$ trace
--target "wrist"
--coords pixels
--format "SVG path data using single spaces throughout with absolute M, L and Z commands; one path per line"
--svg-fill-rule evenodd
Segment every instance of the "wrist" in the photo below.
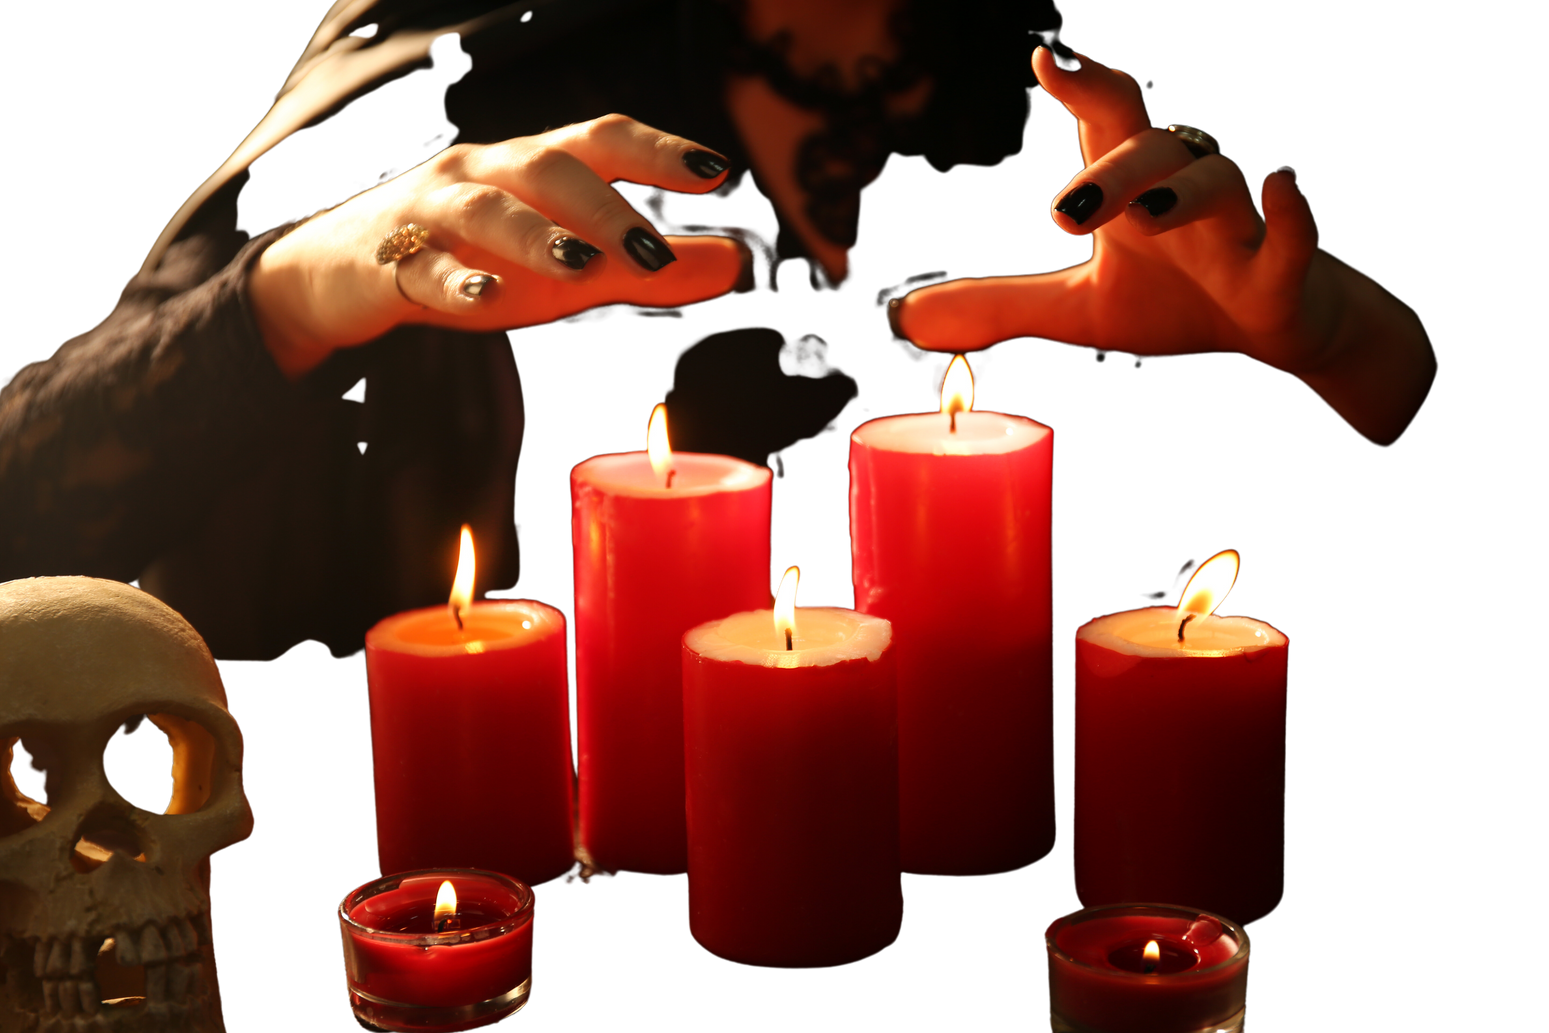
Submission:
M 304 272 L 287 260 L 286 237 L 281 237 L 259 255 L 249 269 L 246 287 L 248 304 L 266 349 L 287 380 L 296 381 L 322 363 L 333 349 L 309 333 L 298 316 L 303 294 Z

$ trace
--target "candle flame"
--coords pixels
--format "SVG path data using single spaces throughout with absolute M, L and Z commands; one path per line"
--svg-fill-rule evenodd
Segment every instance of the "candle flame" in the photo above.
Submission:
M 795 618 L 796 598 L 800 575 L 799 567 L 791 566 L 785 571 L 776 595 L 773 613 L 774 625 L 777 637 L 782 640 L 787 650 L 793 649 L 793 640 L 796 629 Z
M 1144 973 L 1148 974 L 1153 973 L 1159 965 L 1161 956 L 1158 942 L 1154 939 L 1148 941 L 1143 950 Z
M 469 525 L 465 524 L 461 528 L 460 537 L 459 558 L 449 599 L 449 607 L 458 627 L 463 627 L 462 614 L 471 604 L 474 592 L 475 558 L 473 541 Z
M 444 928 L 447 921 L 455 916 L 457 908 L 457 899 L 454 887 L 448 879 L 440 884 L 435 905 L 433 919 L 433 926 L 438 932 Z
M 1228 549 L 1214 555 L 1199 567 L 1186 585 L 1179 602 L 1177 612 L 1180 619 L 1188 619 L 1188 615 L 1207 616 L 1213 613 L 1233 587 L 1238 573 L 1240 558 L 1236 550 Z
M 941 412 L 949 415 L 951 431 L 956 431 L 956 413 L 973 410 L 974 399 L 974 377 L 964 355 L 956 353 L 950 362 L 942 383 L 941 396 Z
M 663 402 L 654 407 L 648 422 L 647 441 L 647 452 L 651 466 L 658 479 L 666 487 L 671 487 L 672 463 L 673 457 L 669 439 L 667 423 L 667 407 Z

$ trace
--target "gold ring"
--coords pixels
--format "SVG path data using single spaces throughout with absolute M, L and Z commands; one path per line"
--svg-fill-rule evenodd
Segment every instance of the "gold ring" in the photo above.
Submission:
M 376 250 L 375 256 L 377 264 L 384 265 L 396 262 L 423 249 L 428 241 L 429 231 L 425 228 L 413 223 L 407 223 L 396 228 L 385 236 Z
M 1221 151 L 1218 143 L 1210 134 L 1194 127 L 1178 124 L 1167 126 L 1167 131 L 1175 135 L 1197 159 L 1210 155 L 1219 155 Z

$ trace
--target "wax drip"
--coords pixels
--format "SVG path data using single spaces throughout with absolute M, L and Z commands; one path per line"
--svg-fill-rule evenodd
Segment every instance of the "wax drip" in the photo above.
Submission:
M 1184 629 L 1188 623 L 1194 619 L 1197 615 L 1191 613 L 1184 617 L 1178 628 L 1177 641 L 1184 642 Z

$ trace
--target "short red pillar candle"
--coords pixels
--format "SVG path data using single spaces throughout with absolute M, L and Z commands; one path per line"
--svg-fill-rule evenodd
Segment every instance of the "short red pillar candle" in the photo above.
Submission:
M 682 656 L 684 734 L 686 750 L 690 925 L 694 937 L 711 952 L 734 961 L 771 966 L 815 966 L 847 963 L 881 950 L 896 939 L 902 916 L 898 837 L 895 673 L 887 621 L 842 609 L 800 608 L 789 650 L 776 629 L 771 609 L 742 613 L 702 625 L 685 635 Z
M 1114 905 L 1084 910 L 1055 921 L 1046 932 L 1049 972 L 1051 1027 L 1054 1033 L 1239 1033 L 1243 1027 L 1250 941 L 1241 926 L 1224 917 L 1192 909 L 1162 905 Z
M 574 863 L 573 792 L 565 621 L 558 609 L 528 599 L 464 603 L 456 616 L 448 607 L 425 608 L 386 618 L 367 633 L 365 649 L 371 714 L 379 861 L 383 874 L 435 867 L 476 867 L 504 872 L 532 885 L 565 873 Z
M 580 839 L 591 863 L 603 869 L 669 874 L 686 871 L 680 647 L 684 632 L 707 620 L 769 603 L 770 470 L 727 456 L 675 452 L 654 467 L 646 451 L 593 457 L 574 468 L 571 475 L 577 667 Z
M 445 1031 L 469 1029 L 492 1023 L 524 1006 L 530 994 L 534 895 L 526 885 L 496 873 L 465 869 L 413 871 L 368 883 L 349 894 L 339 907 L 350 1002 L 357 1019 L 375 1029 Z M 455 907 L 438 909 L 438 898 L 445 902 L 447 882 L 455 899 Z
M 967 374 L 966 362 L 956 357 L 943 386 L 943 412 L 889 417 L 867 422 L 852 433 L 850 515 L 856 608 L 892 621 L 898 658 L 902 863 L 905 871 L 938 874 L 977 874 L 1017 869 L 1051 850 L 1055 836 L 1053 775 L 1050 532 L 1053 431 L 1024 417 L 971 410 L 971 378 L 966 401 L 953 406 L 955 373 Z
M 1272 911 L 1282 894 L 1285 730 L 1288 638 L 1268 624 L 1248 618 L 1209 615 L 1231 584 L 1231 579 L 1203 605 L 1195 588 L 1211 569 L 1223 569 L 1214 558 L 1191 581 L 1182 607 L 1153 607 L 1100 617 L 1079 629 L 1076 636 L 1075 869 L 1077 894 L 1087 906 L 1137 900 L 1179 900 L 1247 923 Z M 1235 578 L 1236 553 L 1230 553 L 1230 575 Z

